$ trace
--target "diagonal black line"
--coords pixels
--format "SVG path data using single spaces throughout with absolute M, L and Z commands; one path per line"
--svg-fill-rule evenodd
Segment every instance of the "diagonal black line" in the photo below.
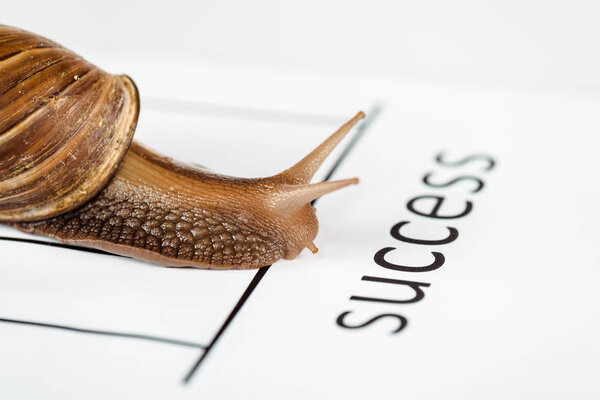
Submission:
M 10 323 L 33 326 L 65 330 L 75 332 L 117 337 L 146 340 L 163 343 L 196 348 L 204 349 L 207 347 L 200 344 L 182 340 L 172 339 L 156 336 L 141 334 L 137 334 L 109 331 L 88 329 L 54 324 L 50 324 L 30 321 L 0 318 L 0 322 Z
M 268 120 L 277 122 L 298 123 L 317 125 L 335 125 L 345 118 L 340 116 L 289 112 L 250 108 L 173 99 L 149 97 L 143 99 L 150 102 L 150 107 L 155 106 L 157 111 L 175 112 L 194 115 L 203 114 L 227 116 L 233 118 Z M 96 249 L 74 245 L 41 240 L 6 237 L 0 236 L 0 240 L 12 241 L 49 246 L 92 253 L 122 257 L 122 256 Z M 370 113 L 368 117 L 359 127 L 353 138 L 324 180 L 329 179 L 350 150 L 356 143 L 372 119 L 378 114 L 380 107 L 376 105 Z
M 204 352 L 192 367 L 183 380 L 183 384 L 188 384 L 204 360 L 208 355 L 213 347 L 241 309 L 270 267 L 268 266 L 259 269 L 231 312 L 228 317 Z M 369 117 L 361 124 L 356 133 L 330 170 L 324 180 L 329 180 L 333 175 L 339 166 L 348 155 L 350 151 L 354 148 L 372 122 L 380 113 L 382 109 L 381 105 L 376 104 L 369 113 Z
M 120 257 L 124 256 L 106 252 L 101 250 L 73 245 L 40 240 L 20 238 L 0 236 L 0 240 L 11 241 L 33 244 L 43 245 L 45 246 L 63 248 L 73 250 L 98 254 L 108 255 Z
M 250 283 L 240 298 L 232 311 L 211 342 L 206 348 L 204 352 L 196 362 L 186 376 L 184 377 L 183 382 L 185 384 L 189 383 L 192 377 L 212 348 L 235 317 L 258 284 L 271 266 L 268 266 L 259 269 Z
M 205 346 L 195 343 L 147 335 L 123 333 L 107 331 L 85 329 L 59 325 L 17 320 L 6 319 L 0 318 L 0 322 L 6 322 L 66 330 L 70 331 L 110 336 L 123 337 L 148 340 L 185 346 L 204 349 L 203 354 L 199 358 L 185 377 L 183 383 L 187 385 L 203 361 L 235 317 L 264 276 L 268 270 L 270 266 L 259 269 L 231 312 L 209 345 Z M 380 106 L 376 105 L 370 112 L 368 117 L 357 129 L 356 133 L 330 170 L 324 180 L 329 180 L 350 152 L 356 145 L 364 133 L 381 110 Z M 39 240 L 7 237 L 0 237 L 0 240 L 4 240 L 43 245 L 101 254 L 106 254 L 115 255 L 100 250 L 65 244 Z M 243 109 L 239 116 L 244 117 L 246 113 L 253 112 L 257 110 Z M 291 117 L 299 119 L 303 119 L 307 116 L 300 114 Z M 275 115 L 275 112 L 268 112 L 262 116 L 269 117 L 269 113 Z M 323 124 L 330 116 L 318 122 Z M 283 121 L 285 117 L 279 117 Z M 310 123 L 316 123 L 316 119 Z M 223 106 L 217 106 L 217 107 L 226 108 Z
M 325 182 L 330 179 L 338 168 L 357 144 L 364 135 L 367 130 L 382 111 L 382 106 L 379 104 L 375 104 L 368 113 L 366 119 L 358 126 L 355 134 L 336 161 L 324 179 Z
M 330 180 L 338 168 L 357 144 L 360 140 L 366 131 L 370 126 L 375 118 L 381 113 L 382 107 L 380 104 L 375 104 L 368 113 L 366 118 L 357 128 L 356 132 L 349 143 L 347 145 L 342 152 L 323 180 L 324 181 Z M 319 197 L 311 202 L 311 205 L 314 206 L 319 199 Z

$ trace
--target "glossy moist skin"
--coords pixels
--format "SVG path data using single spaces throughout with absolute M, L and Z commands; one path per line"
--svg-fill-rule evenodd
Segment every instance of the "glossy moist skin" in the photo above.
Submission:
M 23 222 L 12 225 L 25 232 L 52 237 L 64 242 L 96 248 L 168 266 L 191 266 L 207 268 L 247 269 L 269 265 L 282 258 L 293 259 L 305 246 L 316 252 L 313 242 L 318 230 L 318 223 L 310 200 L 323 194 L 357 182 L 355 179 L 306 185 L 290 183 L 298 178 L 297 174 L 280 174 L 273 177 L 256 179 L 235 178 L 214 174 L 182 164 L 160 156 L 133 141 L 116 177 L 97 197 L 79 209 L 54 218 L 36 222 Z
M 68 243 L 95 248 L 167 266 L 190 266 L 204 268 L 255 268 L 268 265 L 282 258 L 293 259 L 305 248 L 318 251 L 313 242 L 318 230 L 317 218 L 310 202 L 323 195 L 359 181 L 355 179 L 309 184 L 315 172 L 337 144 L 364 115 L 361 111 L 297 164 L 275 176 L 257 179 L 236 178 L 218 175 L 182 164 L 160 155 L 131 140 L 137 121 L 139 102 L 136 86 L 128 77 L 108 74 L 58 44 L 20 29 L 0 26 L 0 221 L 27 232 L 52 237 Z
M 285 256 L 286 252 L 286 230 L 282 226 L 284 222 L 256 209 L 252 210 L 252 204 L 262 204 L 267 194 L 256 181 L 222 177 L 187 167 L 157 156 L 140 145 L 133 143 L 118 175 L 98 197 L 80 209 L 55 218 L 35 223 L 20 223 L 18 228 L 31 233 L 46 235 L 71 243 L 82 244 L 163 264 L 184 266 L 198 263 L 215 268 L 227 266 L 245 268 L 250 268 L 268 265 Z M 317 220 L 309 217 L 309 229 L 316 232 Z

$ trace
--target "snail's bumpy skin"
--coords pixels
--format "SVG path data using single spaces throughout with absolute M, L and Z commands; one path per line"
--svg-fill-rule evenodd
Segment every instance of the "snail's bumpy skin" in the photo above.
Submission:
M 162 257 L 166 257 L 163 263 L 167 265 L 183 265 L 202 264 L 216 268 L 226 266 L 244 268 L 258 267 L 269 264 L 283 257 L 285 244 L 278 238 L 264 232 L 258 233 L 250 227 L 239 226 L 240 215 L 228 213 L 227 214 L 194 208 L 184 209 L 160 199 L 151 203 L 142 197 L 145 193 L 133 192 L 130 187 L 116 191 L 114 185 L 80 210 L 73 212 L 38 223 L 25 223 L 20 225 L 21 229 L 67 241 L 77 238 L 76 244 L 82 241 L 102 241 L 106 246 L 98 246 L 110 251 L 118 252 L 117 248 L 110 245 L 120 245 L 151 252 L 155 257 L 150 256 L 150 260 L 160 261 Z
M 328 193 L 359 181 L 354 179 L 309 184 L 311 179 L 324 160 L 349 131 L 365 114 L 360 112 L 303 159 L 284 172 L 267 178 L 251 179 L 222 176 L 182 164 L 157 154 L 130 140 L 137 122 L 139 103 L 137 88 L 130 78 L 106 73 L 72 52 L 49 40 L 22 30 L 0 25 L 0 220 L 26 232 L 48 236 L 68 243 L 95 248 L 167 266 L 190 266 L 204 268 L 255 268 L 268 265 L 282 258 L 293 259 L 305 248 L 318 251 L 313 242 L 318 230 L 318 223 L 310 201 Z
M 267 213 L 259 206 L 268 207 L 268 188 L 274 185 L 273 179 L 241 179 L 221 177 L 159 157 L 137 144 L 133 143 L 118 175 L 100 195 L 79 209 L 44 221 L 19 223 L 14 226 L 26 232 L 48 236 L 70 243 L 80 244 L 171 266 L 201 265 L 210 268 L 255 268 L 270 264 L 282 258 L 294 258 L 316 235 L 318 224 L 311 205 L 307 205 L 290 217 Z M 163 175 L 167 178 L 155 184 L 149 183 L 154 175 Z M 219 179 L 219 187 L 209 192 L 206 187 L 216 184 L 214 179 Z

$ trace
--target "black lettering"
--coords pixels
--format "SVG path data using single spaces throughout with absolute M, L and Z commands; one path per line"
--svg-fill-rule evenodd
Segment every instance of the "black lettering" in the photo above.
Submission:
M 454 215 L 439 215 L 438 212 L 445 198 L 440 196 L 425 195 L 413 198 L 407 204 L 408 210 L 418 215 L 434 218 L 443 219 L 449 219 L 460 218 L 465 216 L 470 213 L 473 207 L 473 203 L 470 201 L 466 201 L 466 205 L 465 209 L 462 213 Z M 430 213 L 421 212 L 415 209 L 414 205 L 417 201 L 422 199 L 436 199 L 436 203 Z
M 339 315 L 336 321 L 336 324 L 341 327 L 349 329 L 358 329 L 363 328 L 373 323 L 378 320 L 384 318 L 393 317 L 399 320 L 399 325 L 396 329 L 391 332 L 391 334 L 396 334 L 406 327 L 408 322 L 406 318 L 400 315 L 396 314 L 382 314 L 378 315 L 363 323 L 358 325 L 347 325 L 344 320 L 346 316 L 353 312 L 351 311 L 345 311 Z
M 438 245 L 447 244 L 452 242 L 457 239 L 459 235 L 458 230 L 452 227 L 447 227 L 449 234 L 446 238 L 438 240 L 427 240 L 410 238 L 405 236 L 400 233 L 400 228 L 405 225 L 409 223 L 409 221 L 403 221 L 398 223 L 392 227 L 390 232 L 391 236 L 398 240 L 409 243 L 413 244 L 430 245 Z
M 376 298 L 357 296 L 351 296 L 350 300 L 366 301 L 375 302 L 398 304 L 402 304 L 415 303 L 421 300 L 425 297 L 424 291 L 420 288 L 421 286 L 428 287 L 431 285 L 428 283 L 417 282 L 400 280 L 384 278 L 368 276 L 363 276 L 361 280 L 365 281 L 378 282 L 398 284 L 403 285 L 407 285 L 415 291 L 415 294 L 413 298 L 405 300 L 396 300 Z
M 393 270 L 409 272 L 424 272 L 431 271 L 437 269 L 443 265 L 445 261 L 444 255 L 438 252 L 432 252 L 434 259 L 433 263 L 429 265 L 419 267 L 398 265 L 387 262 L 384 258 L 386 254 L 395 249 L 394 247 L 387 247 L 380 250 L 376 253 L 374 257 L 374 261 L 379 265 L 385 268 Z
M 474 176 L 465 175 L 456 178 L 448 182 L 442 183 L 433 183 L 429 180 L 433 174 L 428 172 L 423 178 L 423 182 L 427 185 L 436 188 L 441 188 L 448 187 L 461 181 L 466 180 L 471 180 L 475 182 L 477 186 L 470 193 L 476 193 L 480 191 L 484 186 L 484 182 L 478 178 Z
M 444 165 L 448 166 L 455 167 L 461 166 L 473 161 L 480 160 L 486 161 L 489 165 L 483 170 L 488 171 L 494 168 L 496 164 L 495 160 L 492 157 L 484 155 L 471 155 L 457 161 L 448 161 L 444 160 L 444 153 L 442 152 L 437 155 L 435 159 L 438 163 Z

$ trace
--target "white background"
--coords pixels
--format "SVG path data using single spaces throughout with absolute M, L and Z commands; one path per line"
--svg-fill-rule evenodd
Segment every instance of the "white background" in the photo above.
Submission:
M 318 0 L 292 1 L 271 0 L 131 1 L 51 1 L 3 1 L 0 23 L 23 27 L 53 39 L 87 56 L 93 53 L 109 53 L 115 57 L 142 55 L 165 57 L 186 55 L 216 61 L 340 73 L 392 75 L 414 80 L 456 82 L 465 84 L 519 87 L 528 90 L 560 92 L 600 92 L 600 53 L 597 46 L 600 33 L 600 1 L 517 0 L 495 1 L 462 0 L 386 1 Z
M 597 178 L 599 59 L 596 51 L 598 4 L 590 2 L 387 2 L 171 2 L 161 8 L 146 2 L 88 4 L 77 2 L 3 5 L 2 22 L 36 31 L 79 52 L 112 72 L 132 73 L 140 87 L 144 106 L 137 137 L 187 161 L 199 160 L 219 172 L 264 174 L 281 170 L 331 130 L 327 127 L 292 127 L 270 122 L 227 121 L 217 116 L 197 116 L 169 121 L 146 96 L 290 111 L 348 115 L 381 99 L 386 109 L 335 177 L 361 176 L 361 184 L 318 202 L 321 230 L 316 242 L 322 251 L 272 267 L 188 387 L 179 381 L 196 359 L 198 352 L 156 345 L 5 324 L 0 353 L 6 360 L 0 367 L 7 398 L 72 397 L 85 392 L 89 398 L 231 398 L 250 397 L 281 398 L 536 399 L 588 399 L 597 396 L 600 320 L 598 316 L 598 191 Z M 446 173 L 432 159 L 443 148 L 456 158 L 472 152 L 487 152 L 498 158 L 498 169 L 484 176 L 474 163 L 461 172 L 481 175 L 487 188 L 474 198 L 475 212 L 456 223 L 461 238 L 441 251 L 448 257 L 445 267 L 419 276 L 382 271 L 372 263 L 373 252 L 385 246 L 398 246 L 407 262 L 423 262 L 423 247 L 401 246 L 389 237 L 390 226 L 404 218 L 414 220 L 413 232 L 438 237 L 441 225 L 422 227 L 404 206 L 411 197 L 433 192 L 447 194 L 462 203 L 466 185 L 436 192 L 420 183 L 425 172 Z M 364 274 L 432 283 L 422 303 L 393 307 L 349 301 L 349 295 L 393 297 L 395 291 L 359 280 Z M 290 136 L 289 147 L 266 155 L 243 152 L 235 166 L 218 153 L 220 140 L 244 140 L 248 133 L 263 132 L 262 139 L 284 133 Z M 365 330 L 349 331 L 335 326 L 335 317 L 349 308 L 368 316 L 395 311 L 408 317 L 410 326 L 399 336 L 388 335 L 393 321 L 383 321 Z M 43 264 L 15 273 L 11 269 L 22 261 L 12 245 L 2 260 L 7 279 L 0 281 L 23 296 L 18 279 L 36 280 L 44 288 L 53 277 L 63 286 L 66 281 L 52 271 L 26 273 Z M 5 299 L 0 305 L 17 320 L 35 312 L 49 318 L 53 302 L 28 303 L 45 292 L 37 290 L 21 298 L 4 289 Z M 193 301 L 175 309 L 198 341 L 211 337 L 206 324 L 182 311 L 198 309 Z M 146 303 L 148 328 L 179 338 L 173 318 L 153 318 L 151 301 Z M 177 292 L 182 273 L 149 267 L 144 276 L 168 275 L 173 279 L 149 283 L 169 285 Z M 121 260 L 128 275 L 137 278 L 132 269 L 146 267 L 130 260 Z M 197 296 L 226 294 L 222 282 Z M 205 128 L 220 134 L 206 138 L 192 136 Z M 64 322 L 78 326 L 71 310 L 65 310 Z M 237 287 L 225 300 L 230 305 L 241 294 Z M 346 78 L 355 74 L 378 78 L 367 80 Z M 86 280 L 92 274 L 68 275 Z M 161 137 L 162 131 L 178 138 Z

